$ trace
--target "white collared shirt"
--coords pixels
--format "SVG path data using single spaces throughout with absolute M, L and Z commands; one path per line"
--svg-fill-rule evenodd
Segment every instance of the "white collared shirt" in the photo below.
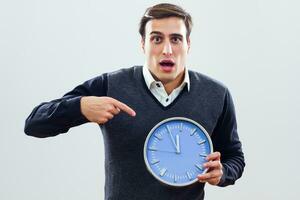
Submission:
M 165 107 L 171 104 L 178 96 L 183 89 L 186 84 L 187 84 L 187 88 L 189 92 L 190 89 L 190 82 L 187 68 L 185 67 L 184 79 L 180 86 L 179 86 L 176 88 L 168 95 L 161 81 L 156 81 L 153 77 L 148 68 L 144 64 L 143 69 L 143 73 L 144 79 L 148 88 L 158 101 Z

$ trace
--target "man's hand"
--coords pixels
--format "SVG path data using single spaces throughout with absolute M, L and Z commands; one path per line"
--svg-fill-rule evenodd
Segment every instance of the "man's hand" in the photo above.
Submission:
M 114 115 L 118 115 L 121 110 L 127 113 L 131 116 L 135 116 L 136 115 L 135 111 L 125 104 L 113 98 L 104 96 L 103 97 L 89 96 L 85 96 L 87 97 L 82 97 L 80 102 L 81 110 L 82 114 L 91 122 L 94 122 L 99 124 L 103 124 L 114 117 Z
M 199 175 L 198 174 L 198 178 L 199 182 L 203 182 L 201 183 L 207 182 L 212 185 L 217 185 L 220 181 L 223 174 L 222 165 L 220 161 L 221 154 L 218 152 L 214 152 L 206 157 L 206 160 L 209 162 L 204 163 L 203 166 L 208 169 L 207 173 Z

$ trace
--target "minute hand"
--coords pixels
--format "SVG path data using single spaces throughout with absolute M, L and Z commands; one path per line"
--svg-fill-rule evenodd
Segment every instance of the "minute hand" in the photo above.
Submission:
M 178 151 L 178 149 L 174 139 L 172 135 L 168 126 L 166 126 L 167 130 L 169 134 L 173 144 L 176 150 L 177 153 Z
M 180 141 L 178 133 L 176 136 L 176 144 L 177 150 L 176 148 L 178 154 L 179 152 L 180 154 Z

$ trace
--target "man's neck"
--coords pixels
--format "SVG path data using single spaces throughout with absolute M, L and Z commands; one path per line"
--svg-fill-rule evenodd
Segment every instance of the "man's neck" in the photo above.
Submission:
M 179 86 L 180 86 L 184 79 L 185 71 L 184 71 L 178 75 L 175 79 L 169 82 L 162 82 L 166 91 L 169 96 L 173 90 Z

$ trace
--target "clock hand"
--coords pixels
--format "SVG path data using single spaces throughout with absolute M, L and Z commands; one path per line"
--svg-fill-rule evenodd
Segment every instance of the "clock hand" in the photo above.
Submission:
M 173 137 L 168 126 L 166 126 L 168 132 L 171 138 L 173 144 L 176 149 L 177 152 L 177 146 Z
M 177 153 L 175 151 L 171 151 L 163 149 L 158 149 L 154 147 L 149 147 L 148 149 L 149 151 L 153 151 L 157 152 L 155 151 L 162 152 L 173 153 Z
M 176 136 L 176 153 L 180 153 L 180 139 L 178 133 Z
M 171 153 L 176 153 L 178 152 L 172 151 L 161 150 L 157 149 L 156 151 L 160 152 Z

